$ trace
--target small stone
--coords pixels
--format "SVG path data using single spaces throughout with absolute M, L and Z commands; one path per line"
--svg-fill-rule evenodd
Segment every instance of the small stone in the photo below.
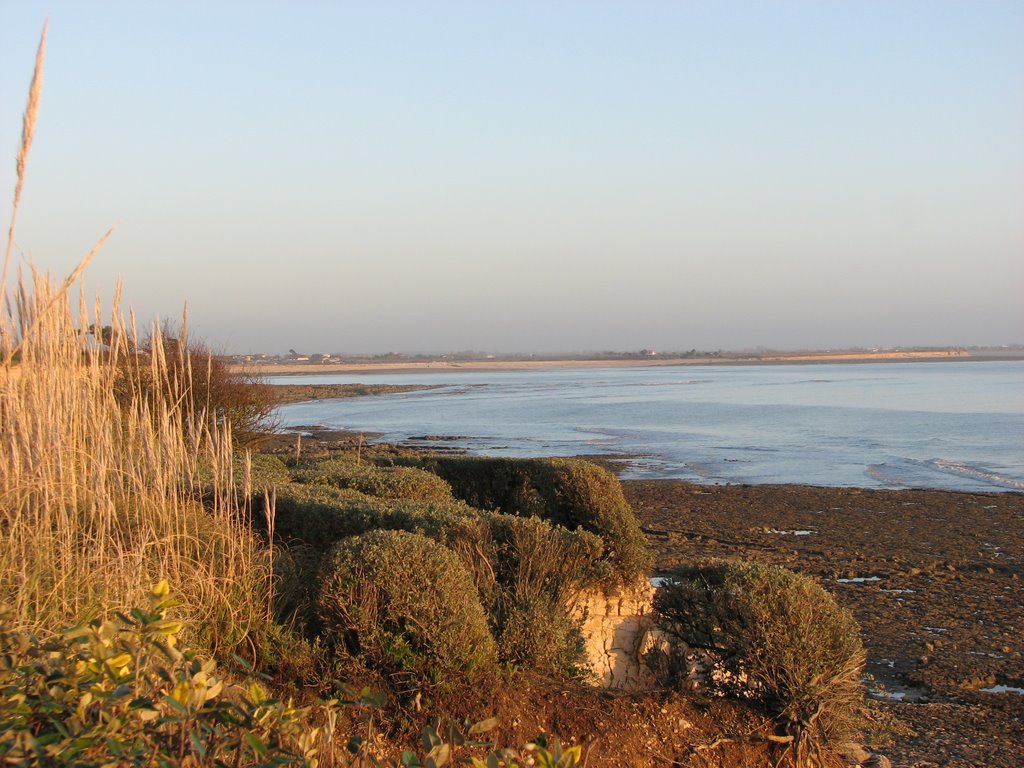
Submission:
M 848 765 L 859 766 L 871 757 L 871 753 L 862 746 L 852 742 L 838 745 L 835 751 Z
M 889 758 L 879 753 L 872 753 L 867 760 L 862 763 L 863 768 L 892 768 L 892 763 Z

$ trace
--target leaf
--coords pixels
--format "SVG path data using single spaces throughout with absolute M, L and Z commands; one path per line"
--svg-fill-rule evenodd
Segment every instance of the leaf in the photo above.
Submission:
M 448 742 L 455 746 L 461 746 L 465 744 L 467 740 L 466 737 L 458 727 L 454 723 L 450 723 L 446 734 Z
M 578 745 L 564 750 L 560 758 L 556 764 L 556 768 L 571 768 L 577 764 L 580 760 L 582 751 L 582 747 Z
M 443 768 L 450 760 L 451 749 L 448 744 L 442 743 L 433 749 L 427 756 L 427 765 L 433 768 Z
M 261 757 L 266 756 L 269 750 L 267 746 L 259 737 L 252 733 L 246 733 L 243 740 L 249 745 L 251 749 Z
M 206 745 L 199 737 L 197 732 L 194 731 L 190 733 L 190 741 L 194 752 L 202 758 L 206 758 Z
M 468 731 L 468 735 L 476 735 L 488 732 L 499 725 L 499 719 L 495 717 L 491 717 L 471 725 Z
M 160 619 L 150 623 L 147 627 L 147 631 L 158 633 L 164 635 L 177 635 L 182 630 L 183 624 L 181 621 L 165 619 Z
M 180 681 L 175 686 L 170 697 L 179 704 L 183 706 L 188 703 L 190 691 L 190 687 L 188 683 L 184 681 Z
M 224 686 L 222 681 L 217 681 L 206 690 L 205 695 L 205 699 L 208 701 L 217 697 L 221 692 Z
M 425 750 L 429 751 L 440 745 L 442 741 L 432 726 L 425 726 L 421 733 L 421 739 Z
M 109 666 L 114 669 L 125 667 L 131 663 L 133 657 L 128 653 L 121 653 L 107 660 Z
M 160 581 L 151 588 L 151 595 L 155 598 L 162 598 L 167 596 L 171 590 L 168 582 L 165 578 Z
M 247 692 L 249 697 L 253 703 L 257 704 L 261 703 L 267 699 L 267 695 L 264 689 L 255 681 L 249 681 L 247 688 Z
M 86 624 L 81 624 L 76 626 L 65 629 L 62 633 L 62 637 L 66 640 L 70 641 L 76 639 L 88 637 L 91 633 L 91 628 Z

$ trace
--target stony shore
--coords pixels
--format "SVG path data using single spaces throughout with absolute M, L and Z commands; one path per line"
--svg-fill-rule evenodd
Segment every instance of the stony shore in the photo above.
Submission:
M 922 490 L 895 491 L 799 486 L 698 486 L 676 481 L 626 481 L 622 483 L 657 555 L 659 569 L 705 557 L 754 559 L 779 564 L 816 577 L 859 618 L 869 655 L 869 686 L 881 709 L 896 717 L 907 729 L 891 745 L 879 747 L 898 766 L 1024 766 L 1024 572 L 1024 493 L 977 494 Z

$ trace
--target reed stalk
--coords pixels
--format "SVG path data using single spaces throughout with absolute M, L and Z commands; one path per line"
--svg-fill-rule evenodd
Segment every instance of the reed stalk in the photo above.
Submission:
M 150 585 L 166 577 L 174 586 L 181 604 L 176 612 L 194 634 L 186 639 L 215 651 L 243 652 L 267 617 L 273 586 L 270 551 L 251 531 L 234 489 L 231 424 L 214 422 L 190 396 L 192 370 L 186 366 L 185 374 L 154 331 L 155 344 L 142 358 L 133 314 L 126 325 L 120 311 L 120 285 L 109 314 L 112 331 L 109 345 L 101 345 L 88 330 L 102 325 L 103 310 L 98 301 L 90 307 L 82 287 L 73 303 L 72 289 L 109 234 L 59 283 L 33 268 L 9 287 L 7 277 L 20 198 L 39 105 L 46 34 L 44 26 L 29 95 L 18 159 L 18 177 L 0 285 L 0 455 L 0 604 L 10 605 L 21 628 L 46 634 L 96 614 L 145 603 Z

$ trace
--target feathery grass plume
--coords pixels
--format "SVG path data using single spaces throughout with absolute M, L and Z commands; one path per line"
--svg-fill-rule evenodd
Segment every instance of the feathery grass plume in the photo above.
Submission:
M 271 561 L 266 545 L 252 534 L 234 491 L 230 428 L 195 416 L 190 402 L 167 387 L 165 396 L 128 392 L 127 400 L 114 394 L 118 361 L 136 353 L 115 306 L 108 352 L 82 349 L 93 314 L 73 312 L 68 292 L 34 271 L 31 283 L 21 282 L 16 303 L 18 361 L 3 363 L 0 379 L 0 422 L 3 426 L 0 470 L 0 601 L 13 607 L 19 627 L 44 633 L 79 621 L 81 617 L 142 600 L 143 585 L 166 577 L 181 585 L 182 618 L 204 634 L 193 639 L 213 650 L 236 652 L 248 647 L 248 637 L 265 625 L 272 586 Z M 157 350 L 149 359 L 153 377 L 166 377 L 173 368 L 170 351 Z M 190 386 L 179 378 L 174 386 Z
M 27 159 L 33 140 L 41 95 L 43 65 L 45 57 L 45 47 L 48 25 L 48 20 L 43 27 L 36 55 L 33 75 L 29 90 L 28 101 L 23 117 L 22 136 L 16 160 L 17 176 L 7 243 L 0 281 L 0 297 L 6 297 L 7 276 L 10 258 L 13 246 L 13 235 L 24 182 Z

